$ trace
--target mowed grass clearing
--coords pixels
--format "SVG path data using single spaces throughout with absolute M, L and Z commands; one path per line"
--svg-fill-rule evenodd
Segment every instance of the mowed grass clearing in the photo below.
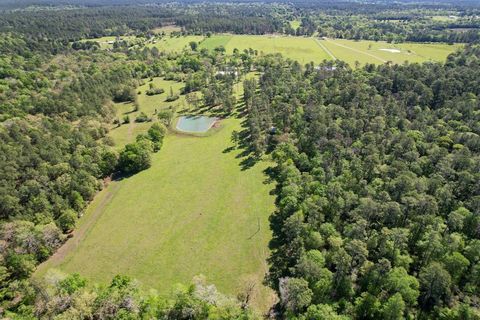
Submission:
M 174 25 L 168 25 L 160 27 L 159 27 L 152 30 L 152 32 L 157 33 L 162 33 L 169 34 L 173 32 L 179 32 L 181 31 L 181 27 Z

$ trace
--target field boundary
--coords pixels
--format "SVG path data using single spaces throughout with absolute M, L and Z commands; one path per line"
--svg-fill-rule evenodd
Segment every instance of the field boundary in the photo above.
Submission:
M 119 189 L 121 184 L 115 183 L 110 183 L 105 189 L 97 193 L 96 197 L 101 196 L 102 191 L 106 193 L 103 197 L 98 205 L 94 208 L 92 213 L 88 215 L 85 215 L 79 219 L 83 219 L 83 223 L 78 226 L 72 233 L 73 236 L 61 245 L 55 253 L 37 267 L 34 273 L 38 275 L 51 268 L 54 268 L 58 266 L 63 262 L 65 262 L 65 258 L 71 251 L 76 249 L 83 241 L 86 236 L 96 223 L 103 212 L 105 208 Z M 88 205 L 91 206 L 92 202 Z

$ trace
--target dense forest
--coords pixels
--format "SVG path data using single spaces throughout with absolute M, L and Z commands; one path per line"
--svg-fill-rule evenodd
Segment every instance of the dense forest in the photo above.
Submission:
M 480 284 L 480 130 L 479 97 L 480 47 L 472 46 L 461 52 L 450 56 L 445 64 L 407 64 L 400 66 L 368 66 L 354 71 L 342 63 L 322 65 L 318 71 L 312 65 L 300 66 L 297 62 L 270 57 L 258 60 L 258 68 L 263 71 L 258 84 L 245 83 L 245 99 L 249 112 L 249 128 L 252 146 L 259 153 L 271 149 L 276 163 L 272 175 L 277 182 L 277 210 L 270 220 L 274 236 L 271 244 L 273 249 L 269 279 L 281 298 L 281 310 L 288 318 L 309 319 L 353 318 L 358 319 L 400 319 L 404 318 L 439 319 L 479 319 L 478 299 Z
M 107 132 L 131 119 L 117 119 L 113 103 L 128 102 L 138 109 L 136 88 L 154 76 L 184 82 L 183 92 L 189 105 L 219 106 L 220 116 L 228 117 L 237 105 L 233 90 L 238 76 L 254 71 L 260 76 L 243 81 L 246 133 L 239 137 L 259 159 L 267 153 L 276 164 L 268 173 L 276 183 L 276 210 L 271 217 L 272 240 L 267 281 L 280 297 L 271 317 L 291 319 L 480 319 L 480 54 L 478 9 L 469 5 L 448 6 L 410 5 L 317 4 L 306 2 L 298 5 L 216 4 L 50 8 L 7 11 L 0 14 L 0 248 L 0 317 L 27 319 L 141 319 L 256 319 L 248 305 L 220 294 L 200 278 L 171 298 L 143 292 L 134 280 L 118 275 L 106 286 L 94 286 L 76 273 L 44 283 L 29 279 L 37 264 L 49 258 L 65 241 L 95 194 L 113 177 L 132 175 L 151 166 L 151 153 L 160 151 L 171 114 L 143 115 L 134 121 L 152 122 L 148 131 L 116 152 Z M 223 47 L 201 51 L 194 42 L 183 52 L 166 54 L 158 49 L 118 44 L 111 50 L 98 50 L 98 43 L 78 40 L 108 35 L 149 35 L 153 28 L 176 24 L 183 34 L 206 34 L 213 32 L 256 34 L 279 33 L 373 40 L 467 42 L 471 44 L 442 63 L 369 65 L 356 69 L 340 61 L 306 65 L 274 55 L 258 56 L 253 49 L 227 55 Z M 436 21 L 431 16 L 456 15 L 456 21 Z M 151 85 L 148 94 L 160 94 L 160 89 Z M 291 21 L 301 21 L 298 28 L 291 27 Z M 167 99 L 180 98 L 171 92 Z

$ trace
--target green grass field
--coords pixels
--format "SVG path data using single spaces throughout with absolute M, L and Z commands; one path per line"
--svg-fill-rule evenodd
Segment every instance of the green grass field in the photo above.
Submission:
M 313 61 L 318 63 L 326 59 L 330 60 L 334 58 L 345 61 L 354 67 L 356 60 L 361 64 L 370 63 L 380 64 L 389 61 L 396 63 L 433 61 L 444 61 L 448 54 L 458 49 L 461 45 L 436 44 L 411 43 L 391 44 L 381 41 L 377 42 L 364 40 L 360 41 L 337 39 L 318 39 L 311 37 L 264 36 L 244 35 L 214 35 L 200 43 L 200 47 L 210 49 L 223 45 L 230 54 L 235 48 L 242 50 L 250 48 L 255 49 L 264 54 L 273 53 L 280 53 L 286 57 L 297 60 L 302 63 Z
M 299 20 L 293 20 L 291 21 L 290 22 L 290 26 L 294 29 L 296 30 L 297 29 L 301 26 L 301 21 Z
M 152 32 L 156 33 L 160 33 L 164 32 L 165 34 L 169 34 L 173 32 L 180 32 L 182 28 L 174 25 L 168 25 L 166 26 L 165 26 L 153 29 Z
M 207 137 L 198 137 L 170 132 L 166 137 L 161 151 L 153 156 L 151 168 L 128 178 L 112 182 L 96 196 L 81 219 L 73 237 L 50 259 L 39 267 L 35 276 L 42 276 L 52 269 L 68 272 L 78 272 L 94 282 L 106 283 L 116 274 L 125 274 L 139 280 L 141 286 L 146 289 L 154 288 L 164 295 L 170 293 L 176 283 L 189 283 L 195 275 L 203 274 L 224 293 L 235 296 L 254 285 L 252 305 L 259 311 L 264 312 L 274 303 L 275 297 L 272 291 L 262 284 L 267 269 L 268 245 L 271 235 L 268 218 L 274 209 L 274 196 L 269 194 L 274 186 L 266 181 L 267 177 L 263 171 L 271 164 L 268 160 L 261 161 L 246 170 L 242 165 L 242 150 L 234 148 L 230 138 L 233 130 L 240 131 L 242 119 L 233 117 L 221 121 L 220 129 Z M 130 123 L 110 132 L 119 147 L 135 139 L 135 135 L 148 129 L 152 123 Z M 140 109 L 148 114 L 169 105 L 163 101 L 166 94 L 148 97 L 144 94 L 149 82 L 138 89 L 143 92 L 139 97 Z M 157 87 L 165 87 L 166 93 L 171 85 L 176 92 L 183 84 L 154 78 Z M 118 115 L 130 111 L 132 106 L 128 104 L 119 104 Z
M 177 52 L 187 48 L 191 40 L 200 43 L 200 48 L 213 49 L 222 45 L 230 55 L 235 48 L 241 51 L 252 48 L 262 54 L 280 53 L 284 56 L 298 61 L 303 64 L 310 62 L 320 63 L 324 60 L 340 59 L 354 66 L 357 61 L 362 65 L 368 63 L 380 64 L 385 62 L 402 63 L 406 61 L 413 62 L 438 61 L 444 61 L 448 55 L 463 45 L 459 44 L 452 45 L 440 43 L 405 43 L 393 44 L 382 41 L 377 42 L 365 40 L 358 41 L 341 39 L 319 39 L 312 37 L 298 37 L 275 35 L 243 35 L 217 34 L 206 38 L 199 36 L 165 37 L 153 43 L 147 43 L 148 47 L 156 47 L 160 50 L 168 52 Z M 114 36 L 96 39 L 104 49 L 113 46 L 107 42 L 114 40 Z

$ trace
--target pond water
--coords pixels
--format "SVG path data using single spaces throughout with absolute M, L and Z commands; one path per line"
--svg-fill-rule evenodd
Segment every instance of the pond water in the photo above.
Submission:
M 208 131 L 210 129 L 217 119 L 218 118 L 203 116 L 181 116 L 177 122 L 176 129 L 186 132 L 191 132 L 200 133 Z

